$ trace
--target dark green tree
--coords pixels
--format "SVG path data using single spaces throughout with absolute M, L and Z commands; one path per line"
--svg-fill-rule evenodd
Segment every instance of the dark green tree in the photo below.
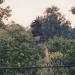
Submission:
M 12 25 L 7 25 L 4 29 L 0 29 L 0 67 L 4 68 L 5 67 L 9 69 L 3 69 L 1 69 L 5 71 L 4 72 L 3 74 L 15 74 L 15 75 L 19 72 L 20 73 L 25 73 L 29 74 L 31 71 L 31 69 L 30 69 L 27 70 L 21 67 L 29 67 L 36 66 L 35 63 L 35 62 L 38 58 L 38 63 L 42 57 L 41 56 L 43 55 L 43 51 L 42 48 L 37 46 L 36 43 L 33 42 L 31 32 L 28 30 L 27 30 L 19 25 L 20 24 L 16 24 Z M 36 59 L 36 56 L 38 53 L 38 57 Z M 9 67 L 10 68 L 12 69 L 10 71 Z M 36 64 L 39 65 L 39 64 L 40 63 Z M 15 69 L 16 68 L 18 69 Z M 12 73 L 9 73 L 10 72 Z
M 53 38 L 55 36 L 63 36 L 65 38 L 70 38 L 71 36 L 71 31 L 72 29 L 70 25 L 71 25 L 70 21 L 66 20 L 64 16 L 59 12 L 59 8 L 58 8 L 54 6 L 51 7 L 46 9 L 45 14 L 45 15 L 41 17 L 37 17 L 36 20 L 37 21 L 39 21 L 41 25 L 42 33 L 43 35 L 41 36 L 45 37 L 41 39 L 48 40 L 49 37 Z M 33 24 L 33 23 L 32 22 L 32 24 Z

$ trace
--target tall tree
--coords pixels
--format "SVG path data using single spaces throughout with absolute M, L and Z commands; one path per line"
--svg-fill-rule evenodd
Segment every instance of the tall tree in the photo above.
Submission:
M 42 34 L 43 38 L 42 39 L 46 40 L 50 37 L 53 38 L 51 37 L 58 36 L 63 36 L 65 38 L 70 38 L 71 33 L 71 29 L 72 29 L 70 25 L 71 25 L 70 21 L 66 20 L 64 16 L 59 12 L 59 8 L 58 8 L 54 6 L 51 7 L 46 9 L 45 14 L 45 15 L 41 17 L 37 17 L 36 20 L 37 22 L 38 20 L 41 25 L 42 32 L 43 36 Z M 32 24 L 33 24 L 33 23 L 32 22 Z M 38 26 L 38 25 L 37 24 L 37 26 Z

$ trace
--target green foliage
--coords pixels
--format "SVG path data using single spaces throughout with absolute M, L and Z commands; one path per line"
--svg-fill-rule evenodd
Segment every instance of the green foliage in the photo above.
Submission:
M 1 67 L 12 68 L 18 68 L 19 66 L 19 68 L 23 67 L 32 66 L 36 66 L 35 62 L 36 62 L 37 59 L 39 63 L 39 59 L 43 58 L 42 57 L 43 51 L 41 47 L 39 47 L 33 42 L 32 37 L 30 34 L 31 34 L 30 31 L 29 31 L 17 24 L 14 25 L 6 26 L 6 28 L 2 29 L 0 29 L 0 65 Z M 14 71 L 14 73 L 18 71 L 18 72 L 21 71 L 19 72 L 24 72 L 24 70 L 17 69 L 17 71 L 12 69 L 13 73 Z M 11 71 L 11 70 L 7 69 L 6 68 L 5 73 L 7 72 L 7 73 Z M 37 58 L 36 60 L 36 56 L 38 56 Z M 40 63 L 36 64 L 39 65 L 39 64 Z
M 49 49 L 51 51 L 65 51 L 67 49 L 65 48 L 67 43 L 64 41 L 67 40 L 62 37 L 57 37 L 55 36 L 54 38 L 50 38 L 46 44 L 46 45 Z
M 55 36 L 60 37 L 58 36 L 63 36 L 64 38 L 68 38 L 69 39 L 73 37 L 71 35 L 72 29 L 70 21 L 66 20 L 64 16 L 59 12 L 59 8 L 58 8 L 54 6 L 51 7 L 46 9 L 45 14 L 45 15 L 41 17 L 37 17 L 36 20 L 38 22 L 41 24 L 41 30 L 38 31 L 41 31 L 41 32 L 38 33 L 40 34 L 42 32 L 42 36 L 41 34 L 42 37 L 41 38 L 45 41 L 46 41 L 50 38 L 53 38 Z M 35 25 L 38 27 L 38 26 L 36 23 Z M 32 22 L 32 24 L 33 24 L 33 23 Z M 37 29 L 38 29 L 38 28 L 37 27 Z
M 39 32 L 38 33 L 43 41 L 42 43 L 38 45 L 34 42 L 32 41 L 35 39 L 33 39 L 31 31 L 24 28 L 18 24 L 13 24 L 5 26 L 5 25 L 2 20 L 3 19 L 7 18 L 11 16 L 10 12 L 11 12 L 9 5 L 8 7 L 4 8 L 0 8 L 0 40 L 0 72 L 1 73 L 4 75 L 31 75 L 31 69 L 25 69 L 21 67 L 43 66 L 45 65 L 43 57 L 44 57 L 44 45 L 48 48 L 51 56 L 52 61 L 52 65 L 55 66 L 64 65 L 70 66 L 74 66 L 75 64 L 75 39 L 71 39 L 71 38 L 75 38 L 74 32 L 75 34 L 75 29 L 71 29 L 73 28 L 69 25 L 71 24 L 69 20 L 68 22 L 63 15 L 59 12 L 59 8 L 58 8 L 54 6 L 46 9 L 45 14 L 44 16 L 36 18 L 36 21 L 41 25 L 41 29 L 40 27 L 39 30 L 36 28 Z M 56 69 L 53 69 L 55 74 L 60 75 L 60 74 L 63 75 L 73 75 L 73 72 L 75 75 L 75 68 L 67 69 L 56 67 Z M 33 71 L 38 72 L 38 75 L 46 75 L 47 73 L 47 69 L 43 69 L 37 70 L 39 69 L 33 69 Z M 2 69 L 4 68 L 9 68 L 7 69 Z M 72 11 L 74 12 L 73 8 Z M 37 25 L 36 27 L 38 27 Z M 33 23 L 32 24 L 33 26 Z M 37 31 L 36 32 L 37 34 Z
M 59 65 L 64 66 L 70 66 L 70 69 L 69 67 L 63 68 L 65 67 L 55 67 L 54 70 L 55 74 L 60 75 L 60 74 L 65 75 L 65 74 L 68 75 L 72 75 L 74 73 L 75 75 L 74 71 L 75 71 L 74 67 L 75 65 L 75 39 L 65 39 L 62 37 L 53 37 L 55 38 L 50 38 L 46 44 L 47 47 L 49 48 L 50 54 L 52 60 L 52 64 L 55 66 L 61 66 Z
M 39 32 L 38 34 L 43 33 L 39 36 L 43 36 L 40 38 L 44 41 L 43 42 L 42 44 L 46 46 L 49 50 L 50 54 L 51 52 L 50 56 L 51 54 L 52 56 L 51 58 L 52 60 L 52 64 L 55 66 L 59 65 L 62 66 L 75 66 L 74 63 L 75 65 L 75 49 L 74 51 L 75 47 L 75 28 L 72 28 L 71 25 L 70 21 L 66 20 L 64 16 L 59 12 L 59 8 L 58 8 L 54 6 L 53 7 L 47 8 L 45 12 L 45 15 L 41 17 L 37 17 L 36 19 L 37 23 L 38 21 L 40 25 L 41 24 L 41 30 L 38 30 L 38 28 L 35 29 L 34 27 L 34 31 L 35 30 L 37 29 Z M 72 75 L 74 73 L 75 69 L 71 68 L 72 69 L 66 68 L 56 67 L 56 69 L 54 69 L 55 74 L 60 75 L 60 74 L 63 75 Z M 54 53 L 59 52 L 63 55 L 61 56 L 60 54 L 59 56 L 55 55 L 56 54 Z M 35 23 L 36 27 L 40 26 L 36 24 Z M 37 34 L 37 32 L 35 33 Z M 52 55 L 52 54 L 54 54 L 54 55 Z M 33 26 L 33 23 L 32 24 Z

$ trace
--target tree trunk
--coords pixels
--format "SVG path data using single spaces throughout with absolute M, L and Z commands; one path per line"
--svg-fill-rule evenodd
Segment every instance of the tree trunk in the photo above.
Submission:
M 51 60 L 49 55 L 48 48 L 45 48 L 45 60 L 48 67 L 48 75 L 54 75 L 54 73 L 52 69 L 52 67 Z

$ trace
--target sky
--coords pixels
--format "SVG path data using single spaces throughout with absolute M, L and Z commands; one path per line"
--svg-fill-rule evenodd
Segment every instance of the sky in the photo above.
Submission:
M 8 22 L 12 21 L 16 21 L 16 22 L 21 24 L 22 25 L 26 27 L 30 25 L 33 20 L 38 16 L 40 16 L 44 14 L 45 9 L 53 5 L 58 7 L 59 9 L 60 7 L 60 11 L 66 18 L 66 19 L 70 20 L 72 24 L 71 23 L 72 27 L 75 27 L 75 15 L 72 14 L 70 10 L 74 5 L 75 7 L 75 0 L 4 0 L 6 1 L 2 4 L 0 5 L 4 7 L 5 7 L 9 5 L 11 7 L 12 11 L 12 16 L 10 17 Z

